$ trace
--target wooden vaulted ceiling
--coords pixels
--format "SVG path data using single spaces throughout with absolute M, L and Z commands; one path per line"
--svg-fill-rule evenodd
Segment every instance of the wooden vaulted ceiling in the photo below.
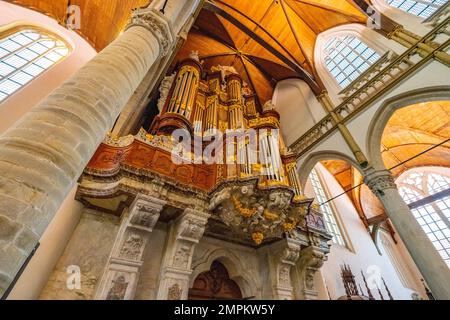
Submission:
M 76 31 L 98 51 L 100 51 L 110 43 L 122 32 L 129 21 L 133 9 L 147 6 L 152 0 L 3 0 L 5 1 L 29 8 L 51 17 L 57 21 L 63 26 L 67 20 L 67 10 L 69 6 L 74 5 L 79 6 L 81 10 L 81 19 L 80 23 L 81 29 Z
M 206 68 L 215 65 L 232 65 L 257 94 L 261 103 L 271 99 L 274 87 L 277 81 L 287 78 L 296 77 L 304 79 L 318 94 L 321 88 L 314 65 L 314 47 L 318 34 L 336 26 L 349 23 L 365 23 L 367 18 L 353 0 L 206 0 L 202 11 L 189 35 L 188 40 L 178 56 L 178 61 L 188 56 L 191 51 L 198 51 Z M 4 0 L 12 3 L 36 10 L 53 18 L 63 25 L 67 18 L 67 7 L 75 4 L 81 8 L 81 29 L 76 31 L 83 37 L 99 52 L 120 34 L 130 19 L 132 9 L 147 6 L 152 0 Z
M 411 168 L 426 166 L 439 166 L 450 167 L 450 101 L 437 101 L 435 102 L 421 103 L 398 110 L 389 121 L 383 133 L 380 149 L 385 166 L 390 169 L 395 178 Z M 385 210 L 366 185 L 347 193 L 357 209 L 369 219 L 382 214 Z M 334 176 L 344 190 L 349 190 L 362 182 L 361 176 L 348 162 L 339 160 L 322 161 L 322 163 Z
M 356 23 L 366 23 L 366 17 L 352 0 L 262 0 L 254 1 L 232 0 L 209 0 L 205 4 L 184 46 L 177 57 L 177 61 L 187 57 L 191 51 L 198 51 L 205 70 L 215 65 L 222 65 L 233 66 L 236 70 L 253 89 L 259 98 L 261 105 L 272 98 L 274 88 L 277 82 L 284 79 L 296 77 L 306 80 L 317 93 L 321 90 L 314 65 L 314 50 L 317 37 L 320 33 L 341 24 Z

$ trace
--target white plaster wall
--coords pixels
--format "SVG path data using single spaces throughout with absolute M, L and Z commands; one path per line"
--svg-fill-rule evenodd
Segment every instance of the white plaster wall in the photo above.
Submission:
M 28 9 L 2 1 L 0 1 L 0 31 L 12 24 L 30 24 L 44 27 L 60 35 L 70 43 L 73 49 L 72 53 L 68 57 L 45 72 L 9 97 L 0 104 L 0 133 L 4 132 L 33 107 L 78 70 L 87 62 L 96 55 L 96 51 L 84 40 L 74 32 L 66 29 L 61 26 L 54 20 L 44 15 Z
M 411 295 L 413 290 L 423 295 L 423 289 L 418 285 L 412 290 L 403 286 L 400 279 L 397 274 L 394 267 L 387 256 L 383 255 L 379 255 L 375 245 L 360 219 L 355 209 L 350 200 L 347 196 L 342 196 L 331 202 L 338 213 L 338 220 L 340 221 L 344 235 L 348 243 L 350 249 L 337 245 L 333 244 L 327 261 L 321 270 L 322 275 L 329 293 L 332 299 L 336 299 L 346 294 L 340 275 L 340 266 L 345 263 L 350 265 L 358 283 L 365 289 L 363 280 L 361 274 L 362 270 L 365 274 L 366 278 L 370 279 L 369 268 L 373 266 L 379 269 L 395 299 L 411 299 Z M 320 163 L 317 168 L 326 182 L 331 197 L 337 196 L 343 192 L 342 188 L 334 178 Z M 314 192 L 309 180 L 305 188 L 305 192 L 307 196 L 314 197 Z M 380 299 L 377 290 L 371 290 L 376 300 Z M 382 286 L 382 292 L 385 298 L 387 298 L 387 294 Z M 420 279 L 416 279 L 415 283 L 419 283 Z
M 326 115 L 325 111 L 315 96 L 308 84 L 299 79 L 287 79 L 278 83 L 274 92 L 273 101 L 275 105 L 275 109 L 281 114 L 281 128 L 283 136 L 287 145 L 294 143 L 296 139 L 305 133 Z
M 376 159 L 370 159 L 369 154 L 369 147 L 368 143 L 371 138 L 368 131 L 372 123 L 378 110 L 383 107 L 386 100 L 393 98 L 402 94 L 429 87 L 448 86 L 450 75 L 450 69 L 438 61 L 432 60 L 423 67 L 418 70 L 411 76 L 399 84 L 380 98 L 375 101 L 348 122 L 346 124 L 350 132 L 363 152 L 369 159 L 369 163 Z M 354 156 L 340 133 L 336 130 L 312 148 L 305 154 L 301 155 L 298 161 L 298 165 L 300 176 L 304 175 L 303 169 L 312 154 L 323 154 L 324 158 L 327 153 L 331 154 L 338 153 L 348 157 L 349 160 L 355 160 Z M 296 139 L 300 137 L 300 136 L 294 138 Z

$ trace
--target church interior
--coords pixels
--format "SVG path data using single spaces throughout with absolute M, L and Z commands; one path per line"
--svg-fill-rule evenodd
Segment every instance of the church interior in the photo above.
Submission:
M 450 5 L 447 0 L 159 0 L 1 0 L 0 5 L 0 299 L 13 300 L 450 300 Z

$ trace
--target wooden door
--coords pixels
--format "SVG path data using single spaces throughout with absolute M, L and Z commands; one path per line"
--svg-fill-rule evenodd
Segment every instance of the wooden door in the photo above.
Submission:
M 220 263 L 216 261 L 212 265 L 210 271 L 200 274 L 195 281 L 193 287 L 189 292 L 189 300 L 241 300 L 243 299 L 241 291 L 239 287 L 229 276 L 227 269 Z

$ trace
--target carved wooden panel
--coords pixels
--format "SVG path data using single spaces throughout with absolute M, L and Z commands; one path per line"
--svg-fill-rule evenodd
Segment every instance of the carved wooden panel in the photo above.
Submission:
M 102 143 L 87 166 L 88 170 L 107 172 L 113 172 L 119 169 L 122 163 L 136 169 L 142 169 L 163 175 L 180 183 L 196 187 L 208 191 L 214 187 L 216 180 L 216 166 L 203 164 L 182 164 L 178 165 L 173 163 L 171 153 L 167 151 L 148 145 L 138 141 L 134 141 L 130 146 L 124 147 L 113 147 Z

